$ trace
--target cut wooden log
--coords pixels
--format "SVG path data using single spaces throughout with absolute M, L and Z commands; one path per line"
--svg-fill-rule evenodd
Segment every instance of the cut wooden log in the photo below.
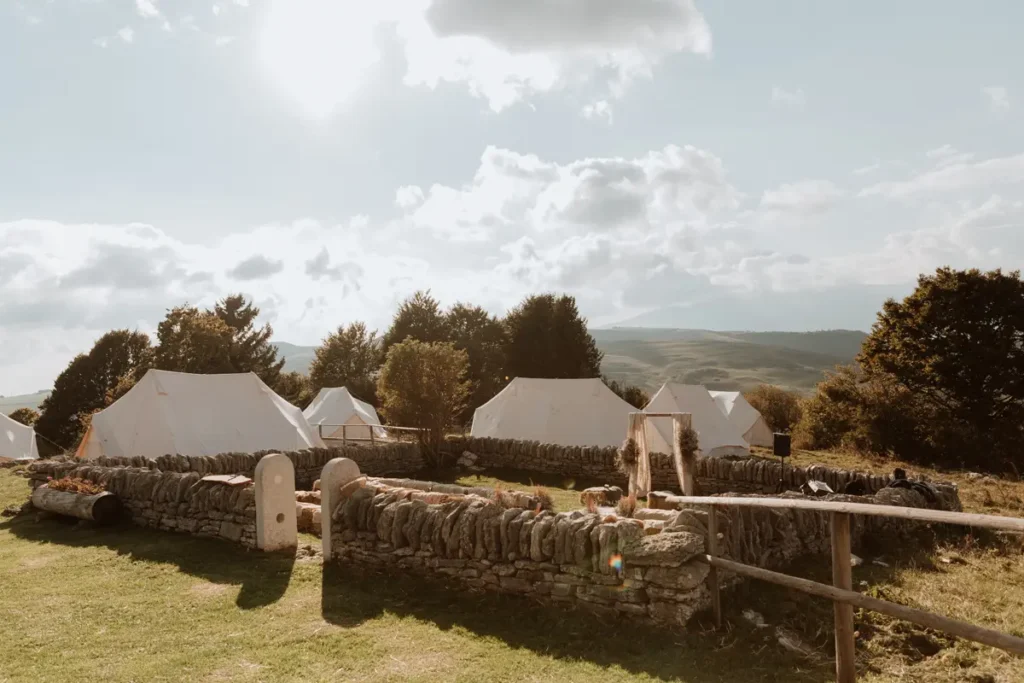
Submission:
M 38 509 L 87 520 L 94 521 L 100 524 L 111 524 L 120 518 L 122 510 L 121 501 L 112 493 L 107 491 L 97 494 L 82 494 L 49 489 L 46 485 L 35 489 L 31 496 L 31 503 Z

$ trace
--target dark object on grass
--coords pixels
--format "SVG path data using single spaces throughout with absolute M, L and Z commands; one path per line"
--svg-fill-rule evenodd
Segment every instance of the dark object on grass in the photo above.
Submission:
M 789 434 L 777 433 L 773 433 L 773 455 L 784 458 L 791 456 L 791 437 Z
M 855 479 L 844 486 L 842 493 L 849 495 L 868 495 L 867 485 L 863 479 Z

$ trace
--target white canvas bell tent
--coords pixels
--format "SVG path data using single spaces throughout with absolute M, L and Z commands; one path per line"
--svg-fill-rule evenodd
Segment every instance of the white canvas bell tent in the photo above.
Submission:
M 751 446 L 772 447 L 774 438 L 773 433 L 759 411 L 752 406 L 743 396 L 740 392 L 709 391 L 710 395 L 731 424 L 742 433 L 743 437 Z
M 517 377 L 491 400 L 475 410 L 471 436 L 537 441 L 568 446 L 619 446 L 625 438 L 628 425 L 628 414 L 637 410 L 610 390 L 601 379 L 545 379 Z
M 165 454 L 198 456 L 232 452 L 248 453 L 265 450 L 297 450 L 324 446 L 315 429 L 310 426 L 300 410 L 278 395 L 252 373 L 202 375 L 155 370 L 150 370 L 135 386 L 109 407 L 93 415 L 91 424 L 76 454 L 80 458 L 145 456 L 154 459 Z
M 691 427 L 697 432 L 701 455 L 709 457 L 749 454 L 749 446 L 740 433 L 720 410 L 705 387 L 698 385 L 689 385 L 666 383 L 654 396 L 643 411 L 649 413 L 689 413 L 692 417 Z M 671 417 L 648 417 L 646 435 L 649 452 L 673 453 L 673 427 Z
M 342 439 L 369 440 L 372 432 L 373 438 L 386 438 L 386 432 L 380 425 L 380 421 L 373 406 L 356 398 L 344 387 L 338 388 L 321 388 L 313 402 L 302 412 L 312 427 L 319 430 L 323 438 Z M 318 425 L 326 425 L 320 429 Z M 354 425 L 344 427 L 340 425 Z
M 22 424 L 0 413 L 0 457 L 14 459 L 35 459 L 39 457 L 35 433 L 33 428 Z

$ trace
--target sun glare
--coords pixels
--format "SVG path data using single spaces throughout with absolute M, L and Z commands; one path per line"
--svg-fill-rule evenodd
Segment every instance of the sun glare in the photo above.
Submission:
M 273 0 L 267 15 L 261 39 L 262 56 L 272 80 L 278 89 L 300 106 L 305 114 L 315 118 L 324 118 L 330 115 L 340 103 L 349 100 L 364 82 L 369 71 L 378 61 L 380 56 L 374 38 L 375 20 L 363 5 L 345 0 Z

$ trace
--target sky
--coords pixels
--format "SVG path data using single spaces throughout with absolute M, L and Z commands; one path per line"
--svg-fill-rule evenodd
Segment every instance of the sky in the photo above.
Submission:
M 68 361 L 109 328 L 153 330 L 168 308 L 187 302 L 204 306 L 233 291 L 253 297 L 280 341 L 314 345 L 335 327 L 360 319 L 383 329 L 401 300 L 426 287 L 446 305 L 464 300 L 500 314 L 531 292 L 569 292 L 592 323 L 763 330 L 868 329 L 885 298 L 909 293 L 918 275 L 942 266 L 1018 269 L 1024 258 L 1024 45 L 1017 36 L 1024 17 L 1023 2 L 744 0 L 257 0 L 3 0 L 0 4 L 0 395 L 46 389 Z

